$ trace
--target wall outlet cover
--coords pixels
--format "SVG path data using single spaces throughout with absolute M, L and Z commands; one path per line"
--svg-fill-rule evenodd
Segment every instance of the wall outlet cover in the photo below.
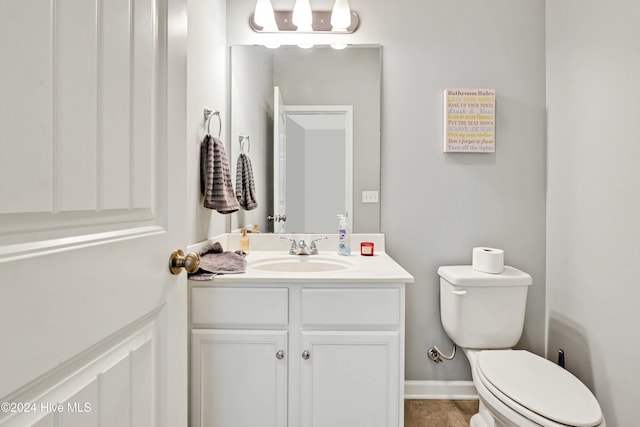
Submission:
M 362 191 L 362 203 L 379 203 L 379 192 L 376 190 L 372 190 L 368 191 Z

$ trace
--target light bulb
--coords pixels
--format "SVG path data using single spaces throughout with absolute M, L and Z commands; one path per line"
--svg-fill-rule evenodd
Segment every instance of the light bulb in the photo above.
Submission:
M 256 5 L 254 12 L 254 23 L 266 30 L 271 30 L 269 31 L 277 30 L 277 25 L 275 19 L 274 11 L 270 0 L 257 0 Z
M 296 0 L 293 11 L 292 16 L 292 23 L 296 26 L 298 31 L 310 31 L 312 26 L 312 12 L 309 0 Z
M 340 50 L 345 49 L 348 45 L 345 43 L 334 43 L 330 44 L 331 48 L 338 50 Z
M 347 0 L 336 0 L 332 12 L 331 17 L 331 21 L 332 29 L 338 31 L 345 31 L 351 24 L 351 11 Z

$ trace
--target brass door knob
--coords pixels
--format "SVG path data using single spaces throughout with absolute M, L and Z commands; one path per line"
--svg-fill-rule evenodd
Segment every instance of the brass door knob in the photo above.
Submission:
M 179 274 L 183 268 L 189 273 L 194 273 L 199 269 L 200 263 L 200 256 L 194 252 L 190 252 L 185 256 L 184 252 L 179 249 L 175 249 L 172 253 L 170 257 L 169 264 L 169 268 L 172 274 L 175 275 Z

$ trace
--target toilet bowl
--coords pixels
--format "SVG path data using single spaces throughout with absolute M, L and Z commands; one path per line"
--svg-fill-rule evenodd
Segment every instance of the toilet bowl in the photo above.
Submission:
M 438 268 L 440 284 L 441 321 L 445 330 L 454 343 L 463 349 L 470 363 L 474 383 L 480 399 L 479 412 L 472 417 L 470 427 L 606 427 L 599 404 L 591 392 L 580 380 L 564 369 L 545 359 L 528 351 L 511 349 L 520 338 L 523 329 L 527 290 L 532 281 L 531 276 L 514 268 L 506 266 L 502 274 L 491 274 L 473 270 L 471 266 L 447 266 Z
M 471 427 L 492 427 L 496 426 L 517 427 L 579 427 L 606 427 L 598 402 L 586 386 L 568 371 L 541 357 L 524 350 L 479 350 L 463 349 L 472 367 L 473 381 L 480 399 L 480 411 L 472 418 Z

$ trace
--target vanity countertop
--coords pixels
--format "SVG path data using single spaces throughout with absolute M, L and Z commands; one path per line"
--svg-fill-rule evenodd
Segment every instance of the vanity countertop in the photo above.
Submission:
M 341 256 L 334 252 L 322 252 L 318 255 L 289 255 L 283 251 L 252 251 L 247 256 L 247 268 L 245 273 L 218 275 L 212 280 L 217 283 L 262 282 L 297 282 L 301 281 L 324 282 L 401 282 L 410 283 L 414 281 L 414 277 L 384 252 L 377 252 L 372 256 L 362 256 L 358 253 L 353 253 L 349 256 Z M 340 269 L 328 271 L 271 271 L 262 269 L 261 265 L 269 264 L 272 260 L 275 264 L 320 263 L 343 265 Z M 198 282 L 202 284 L 207 282 Z
M 247 267 L 245 273 L 235 274 L 223 274 L 215 276 L 212 281 L 196 281 L 200 285 L 226 283 L 246 283 L 323 282 L 382 283 L 397 282 L 410 283 L 414 281 L 414 277 L 385 252 L 384 234 L 351 234 L 352 253 L 348 256 L 337 255 L 338 238 L 337 234 L 318 235 L 310 234 L 297 234 L 279 235 L 260 233 L 251 236 L 251 251 L 246 255 Z M 188 250 L 199 252 L 212 242 L 218 242 L 227 250 L 232 251 L 239 248 L 240 233 L 227 233 L 191 246 Z M 289 255 L 287 250 L 290 245 L 289 241 L 282 241 L 283 237 L 294 237 L 298 240 L 304 238 L 308 242 L 317 239 L 318 255 Z M 371 242 L 375 244 L 374 256 L 362 256 L 359 250 L 361 242 Z

